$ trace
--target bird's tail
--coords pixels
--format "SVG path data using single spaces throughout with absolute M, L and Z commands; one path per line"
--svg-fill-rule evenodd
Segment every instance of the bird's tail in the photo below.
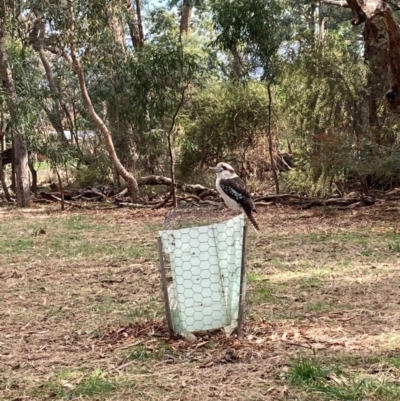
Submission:
M 257 232 L 259 231 L 259 227 L 258 224 L 255 219 L 253 215 L 252 214 L 251 210 L 245 210 L 245 212 L 248 218 L 254 227 Z

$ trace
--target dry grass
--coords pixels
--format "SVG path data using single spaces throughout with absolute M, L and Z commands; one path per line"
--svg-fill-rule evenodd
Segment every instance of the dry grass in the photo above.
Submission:
M 400 399 L 400 354 L 399 350 L 400 316 L 400 242 L 399 207 L 394 204 L 389 207 L 374 207 L 349 211 L 321 210 L 302 211 L 276 206 L 265 207 L 257 216 L 263 228 L 260 236 L 250 231 L 248 258 L 249 278 L 249 306 L 244 329 L 244 340 L 226 339 L 219 333 L 205 335 L 193 343 L 168 338 L 162 321 L 156 243 L 157 230 L 162 227 L 167 211 L 103 210 L 60 212 L 56 209 L 37 207 L 24 211 L 0 208 L 0 360 L 0 400 L 90 399 L 101 400 L 300 400 L 385 400 Z

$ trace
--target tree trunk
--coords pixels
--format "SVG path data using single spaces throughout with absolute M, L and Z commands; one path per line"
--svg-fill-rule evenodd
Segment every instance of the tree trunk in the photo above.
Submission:
M 114 8 L 110 5 L 107 9 L 107 24 L 110 30 L 113 37 L 114 41 L 120 45 L 123 50 L 125 50 L 125 45 L 124 30 L 122 25 L 121 22 L 116 15 Z
M 236 48 L 231 49 L 231 51 L 233 58 L 233 68 L 234 72 L 237 77 L 241 77 L 243 75 L 244 69 L 243 65 L 242 64 L 239 53 Z
M 190 28 L 192 17 L 192 13 L 193 7 L 191 3 L 191 0 L 183 0 L 182 8 L 181 12 L 180 29 L 180 34 L 184 33 L 188 36 L 190 32 Z
M 134 134 L 131 126 L 125 121 L 119 117 L 119 101 L 120 96 L 116 94 L 118 101 L 107 102 L 107 118 L 113 143 L 118 157 L 122 164 L 132 171 L 134 167 L 136 160 L 133 143 Z
M 20 133 L 14 133 L 14 157 L 15 165 L 16 185 L 17 205 L 20 207 L 30 207 L 30 193 L 28 161 L 28 154 L 26 141 L 24 135 Z
M 383 0 L 369 0 L 361 2 L 360 0 L 347 0 L 349 6 L 360 18 L 358 19 L 362 22 L 362 16 L 365 15 L 365 19 L 372 20 L 379 16 L 381 17 L 385 27 L 388 38 L 387 49 L 389 58 L 388 62 L 389 66 L 389 73 L 390 89 L 386 94 L 386 98 L 393 111 L 400 112 L 400 26 L 396 20 L 390 6 Z
M 176 189 L 175 176 L 175 167 L 174 169 L 175 164 L 174 155 L 173 151 L 172 138 L 171 139 L 172 131 L 167 134 L 168 143 L 168 147 L 170 160 L 170 165 L 171 185 L 171 193 L 173 202 L 173 206 L 175 210 L 177 207 Z
M 74 0 L 68 0 L 68 9 L 71 21 L 70 30 L 70 47 L 73 66 L 78 76 L 79 84 L 84 103 L 92 120 L 96 126 L 98 130 L 102 133 L 108 153 L 115 168 L 118 173 L 127 183 L 128 188 L 134 202 L 138 202 L 139 192 L 139 188 L 136 180 L 125 168 L 121 163 L 115 151 L 110 131 L 100 117 L 99 117 L 94 108 L 86 86 L 85 78 L 83 69 L 77 57 L 74 44 L 75 18 L 72 2 Z
M 135 0 L 136 6 L 136 10 L 137 20 L 139 35 L 141 43 L 141 46 L 143 46 L 144 41 L 143 24 L 142 25 L 141 9 L 140 0 Z
M 61 104 L 59 91 L 57 87 L 57 82 L 54 76 L 51 64 L 46 55 L 44 48 L 45 22 L 42 17 L 42 14 L 39 10 L 35 9 L 33 11 L 35 15 L 36 19 L 33 24 L 33 28 L 30 34 L 30 41 L 34 50 L 37 52 L 44 68 L 50 91 L 53 102 L 52 108 L 48 108 L 43 104 L 42 106 L 48 117 L 50 122 L 55 130 L 66 143 L 68 142 L 64 132 L 64 127 L 62 123 L 63 115 L 63 108 Z
M 140 2 L 136 0 L 136 12 L 132 5 L 132 0 L 124 0 L 126 5 L 127 13 L 127 23 L 129 30 L 132 42 L 134 48 L 137 49 L 142 47 L 144 43 L 143 30 L 142 24 L 140 18 L 140 25 L 138 19 L 138 15 L 141 15 L 140 10 Z
M 27 146 L 23 131 L 18 125 L 19 116 L 16 108 L 17 104 L 17 95 L 13 78 L 6 51 L 6 30 L 5 26 L 6 14 L 6 7 L 5 0 L 2 0 L 1 6 L 2 16 L 0 24 L 0 74 L 2 78 L 3 86 L 5 92 L 7 104 L 13 125 L 14 137 L 14 154 L 16 178 L 16 185 L 17 205 L 20 207 L 28 207 L 30 204 L 30 192 L 28 168 L 28 157 Z
M 64 211 L 65 209 L 65 195 L 63 186 L 62 182 L 61 177 L 57 168 L 55 168 L 56 174 L 58 179 L 59 189 L 60 187 L 61 199 L 61 210 Z
M 0 132 L 0 182 L 1 182 L 4 193 L 4 195 L 7 200 L 7 201 L 11 202 L 11 196 L 8 189 L 6 181 L 4 172 L 3 165 L 2 155 L 5 149 L 5 136 L 7 125 L 6 120 L 5 122 L 4 113 L 2 109 L 1 111 Z
M 365 45 L 364 56 L 365 61 L 368 65 L 367 85 L 369 89 L 367 97 L 369 112 L 368 116 L 369 124 L 370 140 L 378 145 L 392 146 L 396 140 L 396 136 L 395 132 L 390 134 L 382 131 L 382 118 L 380 118 L 380 113 L 388 113 L 387 109 L 381 107 L 384 100 L 381 96 L 385 89 L 386 82 L 385 75 L 387 72 L 387 66 L 389 61 L 389 57 L 386 46 L 386 37 L 385 28 L 382 21 L 378 20 L 366 20 L 363 31 L 363 37 Z
M 33 192 L 35 197 L 37 198 L 38 194 L 37 181 L 37 172 L 34 167 L 34 163 L 31 159 L 30 161 L 29 159 L 28 164 L 32 177 L 32 183 L 31 187 L 32 191 Z
M 271 77 L 270 81 L 267 83 L 268 99 L 268 107 L 267 105 L 268 113 L 268 120 L 267 135 L 269 150 L 270 159 L 272 170 L 275 186 L 276 190 L 276 194 L 280 193 L 279 181 L 278 177 L 277 168 L 275 161 L 274 154 L 272 137 L 271 126 L 271 121 L 272 115 L 271 117 L 272 107 L 272 100 L 271 87 L 274 77 Z
M 6 183 L 4 171 L 3 166 L 1 152 L 0 154 L 0 182 L 2 186 L 4 193 L 4 195 L 7 201 L 11 202 L 11 196 L 8 190 L 7 183 Z
M 392 111 L 400 114 L 400 26 L 396 19 L 390 6 L 385 0 L 346 0 L 346 3 L 340 0 L 320 0 L 326 4 L 342 6 L 351 8 L 353 16 L 351 23 L 354 25 L 358 25 L 368 20 L 372 21 L 377 17 L 381 17 L 384 24 L 387 36 L 388 68 L 388 72 L 390 87 L 386 94 L 386 98 Z

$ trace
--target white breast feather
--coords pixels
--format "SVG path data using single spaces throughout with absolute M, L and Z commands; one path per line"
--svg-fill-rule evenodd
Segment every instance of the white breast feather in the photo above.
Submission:
M 216 183 L 216 187 L 218 191 L 222 197 L 227 206 L 231 209 L 235 211 L 241 211 L 242 209 L 241 205 L 233 199 L 228 196 L 222 189 L 220 186 L 219 182 L 220 180 L 221 179 L 217 178 Z

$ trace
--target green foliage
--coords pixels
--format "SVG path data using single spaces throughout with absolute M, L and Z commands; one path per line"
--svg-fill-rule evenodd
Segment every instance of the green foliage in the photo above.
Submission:
M 130 105 L 136 109 L 135 116 L 138 122 L 145 132 L 150 129 L 165 129 L 169 128 L 173 115 L 186 91 L 190 91 L 192 86 L 200 85 L 206 72 L 205 67 L 205 62 L 202 58 L 202 54 L 185 47 L 178 37 L 173 40 L 147 46 L 140 54 L 138 58 L 132 57 L 129 62 L 130 80 L 131 88 L 129 100 Z
M 6 49 L 17 94 L 15 101 L 15 111 L 10 118 L 7 133 L 19 132 L 20 134 L 24 135 L 30 148 L 35 148 L 39 142 L 41 142 L 39 129 L 41 122 L 42 115 L 40 104 L 41 99 L 40 96 L 41 74 L 39 70 L 39 65 L 32 49 L 23 46 L 18 41 L 9 40 Z M 4 89 L 1 85 L 0 90 L 0 96 L 5 99 Z
M 31 153 L 45 153 L 52 170 L 66 170 L 81 163 L 76 182 L 81 186 L 102 183 L 110 177 L 111 169 L 102 137 L 96 136 L 96 144 L 78 140 L 72 145 L 51 133 L 60 119 L 64 129 L 82 132 L 94 131 L 95 127 L 83 102 L 76 74 L 66 55 L 73 42 L 85 72 L 86 84 L 95 110 L 109 128 L 118 157 L 129 170 L 139 173 L 151 166 L 152 173 L 166 174 L 169 164 L 168 139 L 169 132 L 181 173 L 186 179 L 205 180 L 200 168 L 222 158 L 238 165 L 252 152 L 257 152 L 267 132 L 272 133 L 274 151 L 290 143 L 295 155 L 295 169 L 281 176 L 288 190 L 311 195 L 329 195 L 336 190 L 342 194 L 349 182 L 359 181 L 383 189 L 397 185 L 400 172 L 399 124 L 388 112 L 383 98 L 386 87 L 386 60 L 381 60 L 386 40 L 370 42 L 364 49 L 373 49 L 366 64 L 360 39 L 361 29 L 348 25 L 349 11 L 308 0 L 209 0 L 177 0 L 142 6 L 141 15 L 145 36 L 144 47 L 134 48 L 125 31 L 129 21 L 126 3 L 115 0 L 73 1 L 75 17 L 74 34 L 70 30 L 72 24 L 65 0 L 56 5 L 50 0 L 35 2 L 35 9 L 41 10 L 46 27 L 44 46 L 54 80 L 53 89 L 48 81 L 33 39 L 37 33 L 34 17 L 26 21 L 16 21 L 11 12 L 7 20 L 8 39 L 7 50 L 17 90 L 16 121 L 10 121 L 6 139 L 9 144 L 13 130 L 18 129 L 25 134 Z M 180 22 L 183 6 L 192 6 L 191 35 L 180 35 Z M 268 115 L 265 82 L 272 82 L 272 112 Z M 264 152 L 257 160 L 259 172 L 267 166 Z M 21 2 L 21 15 L 30 15 L 31 4 Z M 0 102 L 9 121 L 4 94 L 0 89 Z M 376 18 L 377 28 L 383 26 Z M 265 123 L 271 118 L 271 128 Z
M 212 0 L 211 5 L 213 13 L 213 18 L 217 33 L 216 43 L 221 46 L 224 50 L 233 51 L 243 48 L 243 52 L 247 57 L 250 65 L 250 69 L 264 68 L 264 73 L 269 67 L 269 63 L 278 49 L 280 43 L 279 36 L 280 19 L 281 9 L 277 0 L 238 0 L 233 2 L 229 0 Z
M 400 167 L 400 143 L 397 142 L 400 137 L 398 128 L 395 125 L 392 129 L 391 136 L 395 138 L 392 145 L 379 144 L 370 140 L 363 140 L 360 145 L 360 149 L 357 156 L 354 159 L 350 170 L 359 176 L 369 180 L 369 185 L 376 188 L 382 189 L 386 189 L 399 185 Z
M 75 178 L 75 184 L 79 187 L 87 187 L 106 184 L 111 181 L 111 176 L 112 172 L 109 160 L 105 155 L 101 155 L 96 158 L 89 158 L 86 165 L 80 165 L 78 169 L 76 169 L 74 174 Z
M 357 121 L 360 125 L 364 124 L 364 117 L 356 107 L 361 97 L 365 95 L 364 83 L 366 78 L 366 70 L 357 54 L 351 54 L 337 35 L 327 33 L 322 43 L 299 54 L 294 61 L 284 58 L 277 94 L 279 111 L 277 113 L 283 117 L 278 120 L 278 128 L 296 147 L 295 163 L 297 171 L 292 171 L 285 177 L 290 189 L 317 195 L 323 195 L 331 192 L 333 183 L 339 183 L 345 174 L 354 163 L 354 143 L 359 133 L 349 121 Z
M 237 158 L 243 161 L 246 152 L 254 146 L 265 130 L 266 126 L 265 105 L 267 101 L 267 92 L 263 85 L 256 83 L 242 84 L 229 81 L 225 83 L 212 84 L 197 97 L 196 101 L 192 102 L 188 111 L 190 120 L 186 124 L 185 134 L 181 142 L 181 157 L 179 167 L 182 175 L 204 165 L 211 164 L 223 159 L 228 161 Z

